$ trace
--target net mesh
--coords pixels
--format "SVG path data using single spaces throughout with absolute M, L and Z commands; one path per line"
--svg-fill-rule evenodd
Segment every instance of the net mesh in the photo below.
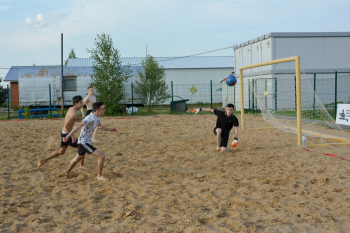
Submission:
M 297 133 L 297 107 L 296 84 L 296 76 L 295 71 L 290 73 L 291 68 L 272 75 L 272 77 L 261 77 L 247 80 L 250 94 L 249 98 L 250 104 L 256 110 L 261 111 L 263 118 L 273 126 L 288 132 Z M 341 128 L 335 121 L 331 114 L 334 110 L 327 110 L 316 93 L 307 74 L 301 69 L 301 99 L 302 121 L 302 133 L 309 136 L 334 139 L 343 140 L 350 140 L 350 135 Z

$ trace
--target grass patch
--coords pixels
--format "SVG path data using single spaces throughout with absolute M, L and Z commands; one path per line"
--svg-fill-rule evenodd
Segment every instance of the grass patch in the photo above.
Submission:
M 148 112 L 148 106 L 142 107 L 138 107 L 138 112 L 133 114 L 124 113 L 120 113 L 115 115 L 109 116 L 102 116 L 105 117 L 115 117 L 138 116 L 143 116 L 166 115 L 193 115 L 192 110 L 199 107 L 204 108 L 211 108 L 211 103 L 206 103 L 199 102 L 195 104 L 187 104 L 187 112 L 181 112 L 171 111 L 171 107 L 168 105 L 159 105 L 151 106 L 151 110 L 152 111 Z M 58 107 L 57 110 L 52 110 L 52 114 L 59 114 L 59 117 L 45 117 L 46 119 L 57 118 L 64 118 L 69 108 L 64 108 L 64 113 L 62 116 L 61 112 L 62 112 L 60 107 Z M 18 119 L 18 112 L 12 109 L 10 113 L 10 119 Z M 0 120 L 8 120 L 8 112 L 6 111 L 4 112 L 0 112 Z M 217 109 L 224 110 L 221 103 L 213 103 L 213 109 Z M 204 111 L 197 113 L 200 115 L 209 115 L 213 113 L 209 112 L 205 112 Z M 78 117 L 82 117 L 81 111 L 78 111 Z M 42 118 L 28 118 L 31 119 L 44 119 Z M 234 114 L 239 114 L 240 112 L 235 111 Z M 87 108 L 84 108 L 85 113 Z M 49 115 L 49 111 L 48 113 L 45 115 Z

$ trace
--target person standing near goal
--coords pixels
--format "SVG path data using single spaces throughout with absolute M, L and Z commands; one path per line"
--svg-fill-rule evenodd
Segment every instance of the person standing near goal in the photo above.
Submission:
M 84 112 L 84 108 L 81 109 L 83 119 L 90 114 L 93 110 L 92 106 L 96 101 L 96 96 L 94 94 L 94 88 L 91 86 L 90 85 L 87 89 L 88 91 L 88 95 L 84 98 L 83 105 L 85 105 L 87 106 L 87 110 L 85 115 Z M 93 134 L 91 141 L 96 142 L 97 144 L 96 136 L 98 132 L 98 129 L 97 126 Z
M 234 140 L 232 144 L 235 148 L 236 147 L 238 142 L 238 131 L 239 123 L 237 118 L 233 113 L 234 109 L 234 105 L 232 104 L 227 104 L 226 111 L 217 110 L 215 109 L 201 108 L 197 108 L 193 110 L 194 113 L 198 113 L 200 111 L 208 111 L 213 113 L 218 116 L 217 117 L 216 126 L 214 129 L 214 133 L 216 136 L 217 142 L 217 146 L 216 150 L 219 151 L 221 146 L 221 152 L 229 151 L 227 147 L 227 144 L 229 139 L 229 135 L 232 128 L 234 127 L 235 133 L 235 135 Z
M 63 138 L 63 141 L 68 141 L 71 135 L 78 130 L 82 128 L 78 141 L 78 152 L 75 158 L 71 161 L 69 166 L 65 172 L 62 173 L 66 176 L 68 176 L 70 172 L 75 166 L 79 162 L 85 158 L 86 152 L 95 155 L 98 159 L 98 171 L 97 180 L 108 181 L 108 179 L 102 175 L 102 173 L 105 157 L 104 153 L 100 151 L 91 145 L 91 137 L 96 127 L 106 130 L 114 132 L 119 132 L 114 128 L 109 128 L 101 125 L 100 121 L 100 117 L 104 114 L 105 110 L 105 106 L 102 101 L 92 103 L 93 112 L 84 118 L 81 123 L 78 124 L 67 136 Z

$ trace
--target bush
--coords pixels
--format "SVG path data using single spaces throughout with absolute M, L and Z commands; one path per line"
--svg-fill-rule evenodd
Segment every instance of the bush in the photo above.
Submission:
M 26 105 L 25 108 L 25 119 L 29 119 L 30 117 L 30 107 Z
M 19 109 L 17 105 L 15 103 L 12 108 L 14 111 L 18 111 Z

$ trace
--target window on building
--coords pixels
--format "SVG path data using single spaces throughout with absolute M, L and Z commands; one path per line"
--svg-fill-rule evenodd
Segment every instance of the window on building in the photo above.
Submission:
M 77 90 L 76 85 L 77 87 L 76 82 L 76 77 L 64 77 L 63 82 L 63 90 L 66 91 L 75 91 Z

